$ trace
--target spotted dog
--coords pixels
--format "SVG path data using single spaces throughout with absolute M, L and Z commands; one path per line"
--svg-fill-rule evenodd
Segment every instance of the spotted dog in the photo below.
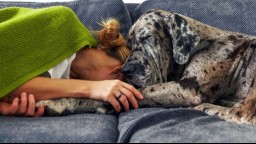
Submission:
M 132 54 L 128 59 L 123 68 L 123 72 L 126 76 L 127 81 L 141 90 L 144 96 L 144 100 L 140 102 L 140 106 L 155 107 L 174 107 L 183 106 L 188 107 L 195 106 L 194 109 L 200 110 L 204 111 L 210 115 L 218 115 L 226 120 L 241 123 L 256 124 L 256 118 L 254 118 L 256 112 L 256 85 L 254 81 L 256 77 L 256 37 L 239 33 L 224 31 L 202 23 L 180 14 L 172 13 L 160 10 L 152 10 L 145 14 L 134 24 L 129 33 L 128 38 L 128 46 L 132 48 Z
M 128 82 L 140 90 L 144 97 L 139 103 L 140 107 L 163 107 L 167 108 L 176 107 L 189 107 L 206 112 L 210 115 L 217 115 L 228 121 L 240 123 L 255 124 L 256 120 L 254 117 L 256 110 L 256 85 L 254 81 L 256 77 L 256 50 L 256 37 L 239 33 L 224 31 L 192 19 L 183 15 L 160 10 L 152 10 L 141 16 L 134 24 L 131 28 L 127 37 L 127 44 L 132 50 L 132 54 L 127 60 L 123 67 L 123 72 Z M 47 101 L 43 104 L 48 105 L 48 112 L 52 114 L 74 113 L 81 112 L 112 113 L 113 109 L 109 104 L 99 101 L 80 99 L 61 99 L 63 100 Z

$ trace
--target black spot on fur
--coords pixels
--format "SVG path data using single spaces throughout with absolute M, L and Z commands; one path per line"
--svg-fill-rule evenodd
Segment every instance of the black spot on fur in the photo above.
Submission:
M 244 87 L 246 85 L 246 81 L 244 81 L 242 83 Z
M 161 30 L 162 28 L 160 24 L 158 23 L 160 22 L 155 22 L 154 25 L 157 30 Z
M 237 37 L 233 35 L 230 35 L 228 36 L 229 40 L 233 41 L 237 41 Z
M 217 85 L 213 86 L 210 88 L 213 93 L 215 93 L 221 90 L 221 88 L 218 83 Z
M 156 90 L 152 87 L 150 90 L 150 92 L 154 92 Z
M 175 29 L 176 25 L 174 24 L 172 24 L 172 29 Z
M 181 27 L 182 19 L 181 17 L 176 14 L 174 14 L 174 18 L 176 22 L 178 27 Z
M 243 59 L 243 67 L 242 65 L 243 69 L 246 69 L 248 65 L 248 59 L 247 61 L 246 57 L 243 57 L 242 61 Z
M 151 37 L 150 35 L 146 35 L 145 37 L 140 37 L 140 42 L 144 42 L 145 41 Z
M 186 99 L 182 94 L 178 94 L 177 96 L 185 100 Z
M 153 13 L 156 15 L 161 16 L 162 16 L 161 13 L 162 12 L 157 11 Z
M 217 43 L 221 44 L 219 45 L 225 45 L 227 44 L 221 41 Z
M 167 25 L 165 25 L 163 29 L 163 30 L 165 37 L 172 38 L 172 37 L 169 32 L 169 29 Z
M 196 78 L 197 77 L 194 77 L 190 78 L 186 78 L 179 81 L 179 83 L 183 88 L 188 89 L 192 89 L 190 90 L 196 89 L 196 91 L 199 87 L 199 84 Z
M 238 34 L 237 37 L 239 38 L 243 38 L 245 36 Z
M 252 88 L 254 86 L 255 80 L 254 78 L 251 85 Z
M 205 112 L 211 108 L 205 107 L 201 110 Z
M 149 22 L 146 24 L 152 26 L 153 24 Z
M 187 27 L 183 27 L 183 29 L 182 29 L 185 34 L 188 30 L 187 29 Z
M 245 40 L 247 41 L 242 42 L 242 44 L 238 45 L 233 52 L 234 53 L 232 53 L 228 56 L 232 59 L 235 59 L 238 54 L 241 54 L 242 55 L 246 50 L 249 46 L 250 42 L 251 41 Z
M 242 112 L 240 111 L 238 111 L 234 114 L 239 118 L 243 117 L 242 116 Z
M 256 47 L 256 43 L 252 43 L 250 46 L 250 47 L 255 49 Z
M 181 30 L 177 30 L 176 33 L 176 39 L 177 39 L 182 43 L 180 44 L 176 44 L 179 46 L 183 45 L 182 44 L 183 42 L 180 38 L 182 33 Z M 179 42 L 178 41 L 178 43 L 179 43 Z
M 207 40 L 208 45 L 212 45 L 216 40 L 212 39 L 208 39 L 210 40 Z
M 225 50 L 228 55 L 232 53 L 232 51 L 227 48 Z

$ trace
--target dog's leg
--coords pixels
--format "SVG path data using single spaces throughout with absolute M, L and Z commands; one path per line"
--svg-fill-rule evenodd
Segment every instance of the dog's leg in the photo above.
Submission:
M 210 115 L 217 115 L 226 120 L 238 123 L 252 124 L 256 124 L 256 83 L 254 82 L 253 82 L 250 88 L 250 90 L 245 100 L 244 100 L 238 104 L 230 108 L 220 106 L 207 103 L 202 104 L 198 106 L 194 107 L 194 109 L 203 111 Z M 256 80 L 256 78 L 253 79 Z
M 167 83 L 157 84 L 149 86 L 145 88 L 140 89 L 141 92 L 144 97 L 144 99 L 140 101 L 138 101 L 140 107 L 163 107 L 168 108 L 173 107 L 190 106 L 197 105 L 201 103 L 203 97 L 199 94 L 197 92 L 195 88 L 189 87 L 185 87 L 180 83 L 173 82 L 169 82 Z
M 40 105 L 44 105 L 45 107 L 45 111 L 44 115 L 47 116 L 56 116 L 74 114 L 85 113 L 89 113 L 108 114 L 112 114 L 116 111 L 114 109 L 109 103 L 101 101 L 90 99 L 86 99 L 66 98 L 62 98 L 64 99 L 46 100 L 37 102 L 37 106 Z

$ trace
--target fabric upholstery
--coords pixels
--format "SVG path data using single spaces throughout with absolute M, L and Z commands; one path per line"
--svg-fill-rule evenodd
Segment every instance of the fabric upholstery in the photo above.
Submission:
M 256 4 L 254 0 L 147 0 L 141 4 L 133 11 L 132 16 L 133 21 L 135 21 L 144 13 L 151 9 L 160 9 L 170 11 L 174 13 L 179 13 L 187 16 L 207 24 L 226 30 L 239 32 L 252 35 L 256 35 L 256 20 L 255 22 L 256 17 L 256 13 L 255 8 Z
M 128 113 L 124 113 L 120 114 L 119 119 L 118 130 L 120 134 L 118 140 L 119 143 L 156 143 L 160 142 L 175 143 L 224 143 L 228 142 L 233 143 L 250 143 L 256 141 L 255 134 L 256 127 L 251 125 L 239 124 L 224 121 L 216 116 L 209 116 L 203 112 L 185 108 L 174 108 L 170 109 L 156 108 L 145 108 L 137 110 L 131 111 Z
M 28 2 L 0 2 L 0 8 L 9 7 L 14 7 L 12 6 L 20 7 L 39 8 L 53 6 L 57 5 L 61 5 L 66 6 L 72 9 L 77 15 L 81 21 L 88 29 L 97 30 L 101 28 L 99 24 L 98 23 L 108 18 L 113 17 L 120 21 L 121 25 L 121 30 L 122 34 L 126 35 L 128 31 L 132 24 L 131 18 L 129 12 L 126 7 L 122 0 L 76 0 L 78 1 L 62 2 L 50 2 L 46 3 Z
M 111 115 L 84 114 L 74 115 L 59 117 L 42 117 L 38 118 L 20 117 L 0 117 L 0 143 L 15 143 L 13 142 L 21 143 L 63 143 L 67 142 L 84 143 L 86 142 L 91 143 L 100 143 L 104 142 L 111 143 L 116 142 L 118 137 L 117 124 L 117 118 Z

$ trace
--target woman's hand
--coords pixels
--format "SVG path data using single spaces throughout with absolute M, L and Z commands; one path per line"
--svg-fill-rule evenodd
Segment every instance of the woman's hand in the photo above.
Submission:
M 36 110 L 35 99 L 33 95 L 31 94 L 27 96 L 27 94 L 26 93 L 22 93 L 20 98 L 14 98 L 13 102 L 11 103 L 6 102 L 2 101 L 0 101 L 0 114 L 6 116 L 22 116 L 35 117 L 39 117 L 43 115 L 44 111 L 44 106 L 39 106 L 37 112 Z
M 143 97 L 140 92 L 133 87 L 133 86 L 123 82 L 119 80 L 106 80 L 104 81 L 96 81 L 91 83 L 89 91 L 90 98 L 94 99 L 101 100 L 108 102 L 113 105 L 113 106 L 117 112 L 121 112 L 121 104 L 127 112 L 130 108 L 129 103 L 136 109 L 139 108 L 137 100 L 137 99 L 142 101 Z

